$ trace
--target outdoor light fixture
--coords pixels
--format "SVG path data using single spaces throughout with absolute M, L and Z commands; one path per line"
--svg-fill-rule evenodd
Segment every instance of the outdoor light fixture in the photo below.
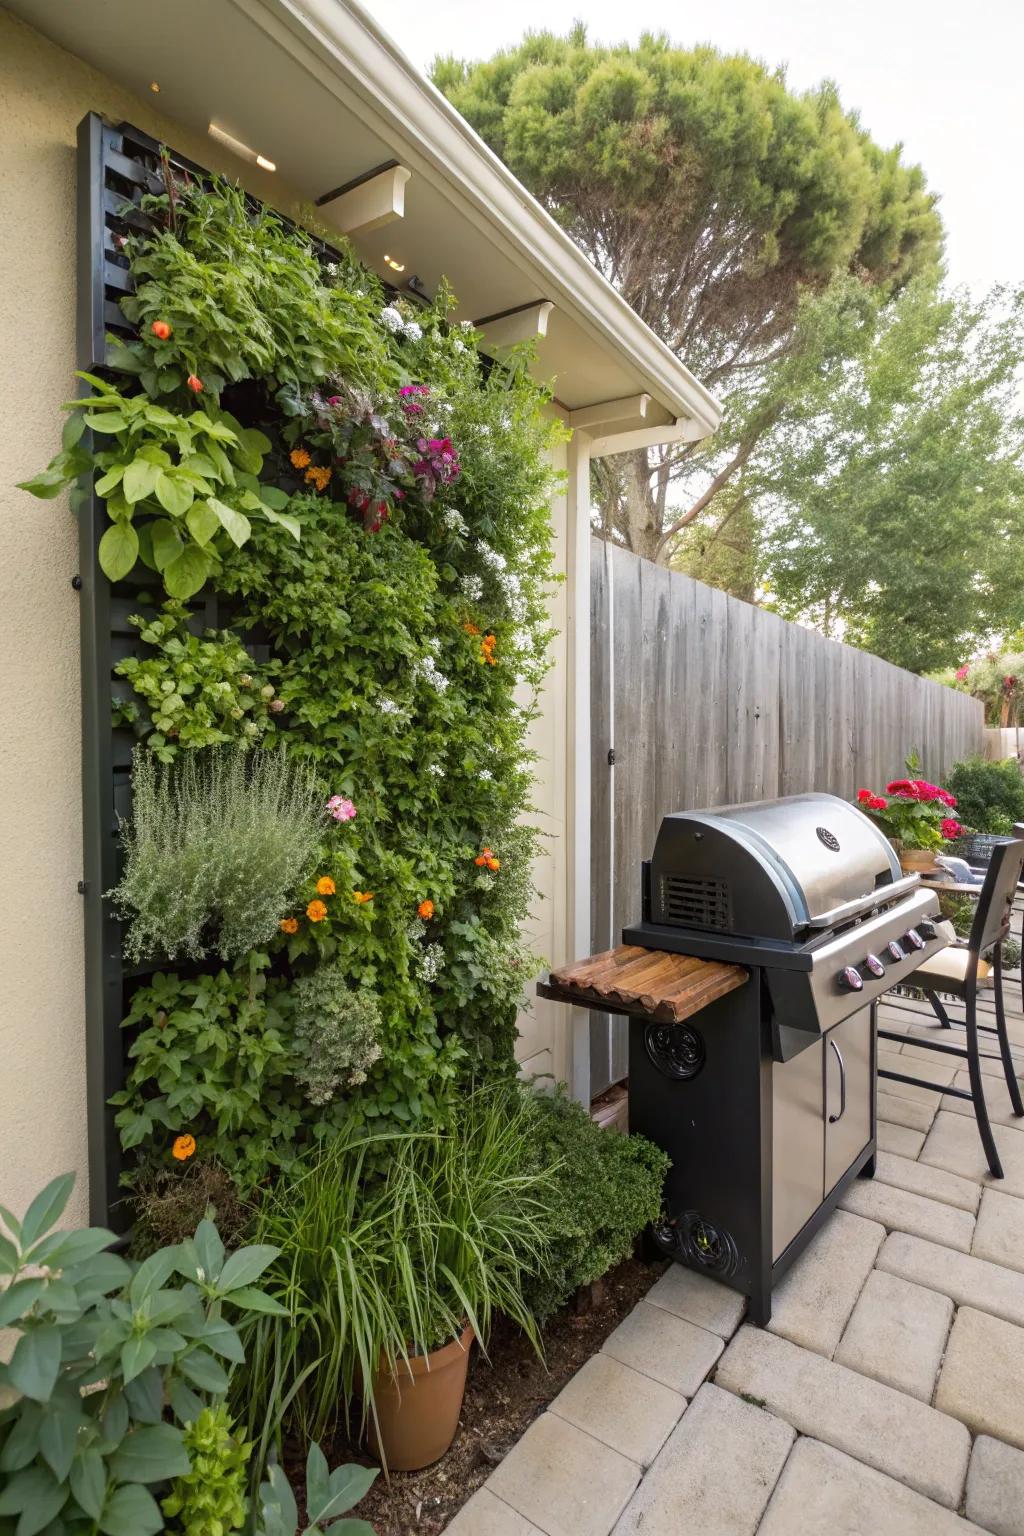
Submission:
M 405 263 L 398 261 L 386 253 L 383 258 L 384 262 L 393 270 L 397 272 L 403 272 L 405 269 Z
M 258 153 L 213 122 L 208 125 L 208 134 L 241 158 L 254 163 L 265 171 L 272 172 L 276 171 L 276 163 Z

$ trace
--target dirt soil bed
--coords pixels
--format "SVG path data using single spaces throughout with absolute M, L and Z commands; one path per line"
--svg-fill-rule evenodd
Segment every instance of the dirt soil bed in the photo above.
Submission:
M 663 1263 L 649 1265 L 630 1258 L 609 1273 L 603 1283 L 603 1293 L 586 1313 L 569 1306 L 555 1315 L 544 1329 L 545 1363 L 538 1360 L 528 1341 L 513 1327 L 499 1324 L 492 1337 L 489 1363 L 474 1349 L 459 1430 L 450 1450 L 437 1464 L 418 1473 L 393 1473 L 389 1486 L 382 1474 L 366 1499 L 351 1514 L 370 1521 L 379 1536 L 437 1536 L 529 1426 L 668 1267 Z M 354 1454 L 342 1441 L 335 1446 L 331 1464 L 369 1458 Z

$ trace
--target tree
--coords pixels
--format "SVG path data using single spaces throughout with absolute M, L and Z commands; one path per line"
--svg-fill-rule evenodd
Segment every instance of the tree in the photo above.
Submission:
M 941 246 L 941 226 L 920 169 L 903 164 L 900 149 L 880 149 L 842 107 L 831 83 L 803 95 L 788 90 L 783 75 L 745 56 L 723 56 L 711 48 L 675 49 L 664 36 L 644 35 L 636 47 L 590 47 L 580 24 L 563 39 L 543 32 L 483 63 L 436 60 L 432 77 L 463 115 L 537 196 L 654 331 L 713 389 L 731 399 L 725 423 L 713 442 L 623 455 L 603 462 L 598 484 L 604 530 L 647 558 L 666 559 L 676 537 L 729 495 L 760 442 L 776 425 L 779 401 L 757 408 L 760 385 L 775 365 L 793 356 L 802 294 L 824 292 L 838 274 L 854 273 L 861 285 L 892 296 L 916 274 L 935 271 Z M 744 408 L 732 410 L 731 396 L 740 388 Z
M 873 303 L 865 318 L 862 345 L 804 374 L 791 396 L 781 427 L 746 473 L 744 489 L 762 508 L 758 577 L 777 609 L 916 671 L 958 665 L 976 649 L 980 639 L 1010 630 L 1024 622 L 1024 426 L 1020 403 L 1020 367 L 1024 349 L 1024 290 L 997 290 L 979 303 L 963 292 L 944 295 L 920 279 L 890 304 Z M 797 326 L 809 325 L 820 343 L 843 308 L 824 319 L 821 304 L 808 301 Z M 803 356 L 813 355 L 814 341 L 803 341 Z M 767 386 L 769 396 L 781 391 L 778 379 Z

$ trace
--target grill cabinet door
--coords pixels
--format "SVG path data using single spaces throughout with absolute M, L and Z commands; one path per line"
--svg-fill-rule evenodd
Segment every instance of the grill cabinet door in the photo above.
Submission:
M 873 1088 L 871 1043 L 872 1039 L 872 1010 L 866 1006 L 829 1031 L 824 1038 L 825 1062 L 825 1169 L 824 1192 L 828 1194 L 867 1144 L 871 1135 L 871 1112 Z
M 820 1204 L 823 1197 L 824 1136 L 822 1041 L 816 1040 L 785 1063 L 775 1062 L 772 1067 L 772 1258 L 775 1262 Z

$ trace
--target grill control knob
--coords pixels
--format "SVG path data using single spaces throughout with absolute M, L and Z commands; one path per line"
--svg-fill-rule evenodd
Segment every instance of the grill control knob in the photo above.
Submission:
M 863 962 L 864 966 L 871 975 L 876 978 L 880 978 L 885 975 L 885 968 L 883 963 L 876 955 L 869 953 Z
M 891 960 L 895 962 L 899 962 L 906 958 L 906 952 L 898 941 L 894 940 L 888 943 L 887 948 L 887 952 Z
M 934 939 L 938 936 L 935 924 L 929 920 L 922 920 L 918 926 L 918 931 L 920 935 L 926 942 Z
M 916 950 L 920 950 L 924 947 L 925 941 L 919 932 L 914 928 L 910 928 L 904 936 L 903 943 Z
M 840 986 L 851 991 L 859 991 L 863 989 L 863 979 L 858 969 L 853 966 L 847 966 L 840 972 L 837 979 Z

